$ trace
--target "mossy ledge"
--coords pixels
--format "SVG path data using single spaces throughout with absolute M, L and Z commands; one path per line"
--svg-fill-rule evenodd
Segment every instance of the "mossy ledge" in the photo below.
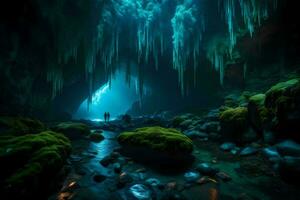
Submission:
M 29 134 L 21 136 L 0 136 L 0 161 L 2 170 L 0 174 L 0 189 L 3 194 L 18 198 L 34 198 L 29 195 L 45 195 L 52 189 L 51 186 L 55 181 L 55 179 L 61 170 L 71 150 L 71 145 L 69 140 L 61 134 L 50 131 L 46 131 L 38 134 Z
M 177 130 L 176 129 L 159 127 L 158 125 L 153 127 L 147 127 L 139 128 L 133 131 L 129 132 L 125 132 L 121 134 L 118 138 L 119 143 L 123 146 L 123 150 L 128 153 L 133 157 L 142 160 L 147 158 L 148 162 L 156 162 L 156 161 L 160 164 L 170 164 L 179 163 L 183 160 L 189 160 L 191 159 L 190 155 L 193 150 L 193 145 L 192 140 Z

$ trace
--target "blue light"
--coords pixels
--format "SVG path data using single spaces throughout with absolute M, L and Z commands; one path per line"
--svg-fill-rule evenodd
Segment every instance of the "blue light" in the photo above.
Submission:
M 111 88 L 108 83 L 105 84 L 94 93 L 92 97 L 92 102 L 88 111 L 87 106 L 87 98 L 83 101 L 76 112 L 73 117 L 75 119 L 86 119 L 96 121 L 103 121 L 104 112 L 109 112 L 112 120 L 118 116 L 127 112 L 131 108 L 132 104 L 139 100 L 139 96 L 136 91 L 136 87 L 130 87 L 126 84 L 126 80 L 124 72 L 118 71 L 111 81 Z M 132 78 L 132 82 L 134 82 L 135 78 Z

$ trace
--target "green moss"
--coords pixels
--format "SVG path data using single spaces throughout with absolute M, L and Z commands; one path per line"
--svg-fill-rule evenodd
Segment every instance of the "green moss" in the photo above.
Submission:
M 264 106 L 266 95 L 264 94 L 257 94 L 253 96 L 252 95 L 249 99 L 249 102 L 254 104 L 258 106 Z
M 13 117 L 1 116 L 0 119 L 0 126 L 2 129 L 2 133 L 6 134 L 10 134 L 19 135 L 30 133 L 30 134 L 34 133 L 38 133 L 46 130 L 46 128 L 44 124 L 38 120 L 31 119 L 22 117 Z
M 273 110 L 276 106 L 276 102 L 279 97 L 284 96 L 295 96 L 298 91 L 299 94 L 300 86 L 300 82 L 298 78 L 294 79 L 292 79 L 288 81 L 279 83 L 270 88 L 266 93 L 266 106 L 272 108 Z
M 222 112 L 221 112 L 220 116 L 220 120 L 224 122 L 231 122 L 233 121 L 243 123 L 246 121 L 248 113 L 248 109 L 245 107 L 238 107 L 234 108 L 228 108 Z
M 59 124 L 55 127 L 53 129 L 54 131 L 62 133 L 68 137 L 71 138 L 75 138 L 84 136 L 88 136 L 90 134 L 90 130 L 88 126 L 86 124 L 73 122 L 64 122 Z
M 20 136 L 0 136 L 0 161 L 2 166 L 6 171 L 2 172 L 1 177 L 11 190 L 15 190 L 17 188 L 28 189 L 32 184 L 40 183 L 44 181 L 51 182 L 51 176 L 59 172 L 71 150 L 71 145 L 69 140 L 61 134 L 50 131 L 46 131 L 38 134 L 31 134 Z M 46 176 L 50 180 L 44 180 Z M 38 184 L 35 186 L 40 187 Z
M 149 127 L 139 128 L 131 132 L 124 132 L 118 137 L 118 141 L 122 144 L 136 146 L 140 146 L 152 149 L 153 150 L 170 153 L 191 153 L 193 149 L 193 145 L 191 140 L 186 136 L 177 130 L 169 128 L 164 128 L 156 126 L 154 127 Z

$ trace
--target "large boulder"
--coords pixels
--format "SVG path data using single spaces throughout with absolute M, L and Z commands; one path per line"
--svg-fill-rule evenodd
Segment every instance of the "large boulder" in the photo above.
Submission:
M 62 133 L 71 139 L 77 139 L 89 136 L 90 132 L 90 131 L 89 127 L 85 124 L 76 122 L 63 122 L 52 128 L 53 130 L 57 132 Z
M 193 145 L 192 140 L 177 130 L 169 128 L 164 128 L 156 126 L 154 127 L 149 127 L 139 128 L 133 131 L 129 132 L 125 132 L 121 134 L 118 138 L 119 143 L 123 146 L 123 149 L 133 157 L 145 159 L 149 161 L 158 161 L 159 163 L 163 163 L 168 164 L 169 161 L 178 162 L 187 159 L 193 150 Z
M 228 108 L 221 112 L 220 115 L 221 133 L 224 140 L 237 142 L 238 143 L 244 143 L 254 141 L 256 137 L 255 133 L 251 129 L 249 124 L 248 115 L 248 109 L 245 107 L 237 107 L 235 108 Z
M 269 89 L 266 93 L 265 105 L 267 109 L 269 109 L 275 117 L 273 121 L 274 121 L 273 129 L 277 132 L 283 137 L 290 137 L 300 142 L 300 136 L 298 133 L 300 129 L 300 79 L 296 78 L 285 82 L 281 82 L 275 85 Z
M 0 190 L 3 196 L 9 196 L 13 199 L 26 199 L 35 198 L 40 195 L 47 195 L 52 188 L 51 187 L 56 177 L 64 165 L 65 161 L 71 150 L 70 141 L 64 136 L 58 133 L 48 131 L 37 134 L 29 134 L 21 136 L 10 136 L 8 135 L 0 137 L 0 161 L 1 165 L 0 180 Z M 29 195 L 35 195 L 34 197 Z

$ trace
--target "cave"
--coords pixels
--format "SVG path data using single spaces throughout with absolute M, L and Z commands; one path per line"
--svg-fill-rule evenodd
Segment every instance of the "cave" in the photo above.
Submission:
M 73 200 L 160 200 L 295 199 L 299 196 L 300 158 L 300 25 L 297 2 L 286 0 L 22 0 L 11 0 L 0 6 L 0 192 L 2 200 L 28 199 Z

